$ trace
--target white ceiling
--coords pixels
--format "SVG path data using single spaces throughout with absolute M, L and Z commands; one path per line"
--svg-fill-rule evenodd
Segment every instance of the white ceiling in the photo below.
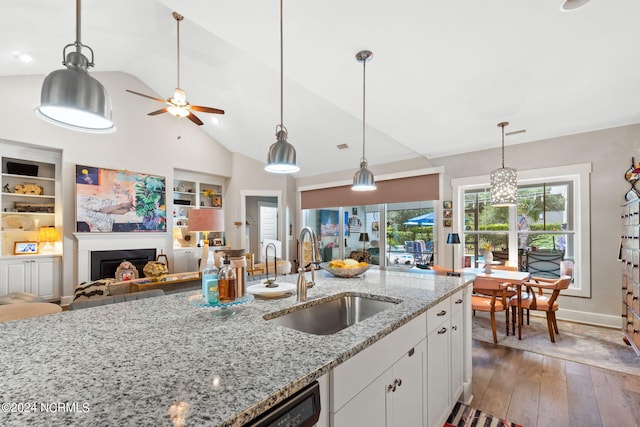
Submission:
M 367 65 L 366 112 L 366 155 L 373 170 L 377 164 L 421 156 L 429 159 L 500 146 L 499 121 L 510 121 L 507 132 L 526 128 L 527 133 L 506 137 L 506 145 L 515 144 L 640 122 L 640 3 L 636 0 L 595 0 L 572 12 L 559 11 L 561 0 L 401 0 L 391 1 L 369 0 L 284 1 L 284 123 L 289 132 L 289 141 L 298 149 L 299 177 L 357 168 L 362 152 L 362 65 L 355 60 L 355 53 L 366 48 L 373 51 L 373 60 Z M 211 115 L 200 113 L 204 130 L 230 150 L 264 162 L 280 118 L 279 0 L 84 0 L 82 7 L 82 41 L 95 51 L 95 72 L 122 71 L 137 76 L 163 99 L 171 96 L 176 83 L 176 24 L 170 13 L 174 10 L 186 16 L 181 25 L 181 85 L 191 103 L 225 109 L 217 126 L 209 121 Z M 75 2 L 71 0 L 0 0 L 5 18 L 0 46 L 0 75 L 43 74 L 61 68 L 62 48 L 75 40 Z M 155 102 L 131 94 L 131 101 L 147 112 L 160 108 Z M 32 54 L 34 61 L 26 65 L 13 56 L 17 51 Z M 142 114 L 140 124 L 169 119 L 162 116 L 150 117 Z M 336 145 L 346 143 L 351 149 L 338 152 Z

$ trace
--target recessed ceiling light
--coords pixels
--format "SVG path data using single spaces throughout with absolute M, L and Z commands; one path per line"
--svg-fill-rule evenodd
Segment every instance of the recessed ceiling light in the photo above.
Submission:
M 25 63 L 29 63 L 32 62 L 33 58 L 30 54 L 16 51 L 16 52 L 13 53 L 13 56 L 20 61 Z
M 589 2 L 591 0 L 564 0 L 560 8 L 561 11 L 569 11 L 577 9 L 583 6 Z

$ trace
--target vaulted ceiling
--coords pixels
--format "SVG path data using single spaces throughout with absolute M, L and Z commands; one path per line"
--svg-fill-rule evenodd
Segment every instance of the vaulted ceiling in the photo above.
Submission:
M 367 65 L 366 108 L 366 155 L 373 170 L 377 164 L 421 156 L 429 159 L 500 146 L 499 121 L 510 121 L 506 131 L 527 130 L 506 138 L 507 150 L 509 145 L 640 122 L 640 24 L 640 3 L 636 0 L 592 0 L 579 10 L 560 12 L 561 0 L 461 0 L 457 1 L 413 0 L 384 1 L 376 0 L 284 0 L 284 123 L 289 132 L 289 141 L 297 148 L 301 177 L 339 170 L 357 169 L 362 152 L 362 65 L 355 60 L 355 53 L 366 48 L 373 51 L 373 60 Z M 279 0 L 84 0 L 82 4 L 82 41 L 95 51 L 95 72 L 122 71 L 136 76 L 161 98 L 170 98 L 176 85 L 176 24 L 170 13 L 175 10 L 186 17 L 181 25 L 181 85 L 191 103 L 225 109 L 215 125 L 207 114 L 198 114 L 206 122 L 202 129 L 227 148 L 264 162 L 268 148 L 275 140 L 275 127 L 280 121 L 280 81 Z M 0 0 L 5 17 L 0 45 L 0 75 L 46 74 L 61 67 L 63 46 L 75 40 L 75 0 Z M 145 112 L 160 108 L 153 101 L 131 95 L 130 103 Z M 141 114 L 140 125 L 152 125 L 154 120 L 168 120 L 168 116 L 150 117 Z M 16 51 L 33 55 L 31 64 L 18 61 Z M 349 144 L 347 150 L 337 150 L 338 144 Z

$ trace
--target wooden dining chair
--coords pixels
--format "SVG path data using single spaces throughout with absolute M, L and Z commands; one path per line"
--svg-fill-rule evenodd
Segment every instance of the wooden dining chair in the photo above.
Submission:
M 497 343 L 496 321 L 495 316 L 495 312 L 505 311 L 506 323 L 506 335 L 509 336 L 509 308 L 507 294 L 509 283 L 503 283 L 494 279 L 482 277 L 475 277 L 473 287 L 473 293 L 471 299 L 472 311 L 480 311 L 489 312 L 491 317 L 491 321 L 494 343 Z
M 561 290 L 567 289 L 570 285 L 572 278 L 571 276 L 562 276 L 556 279 L 537 277 L 533 277 L 527 282 L 522 285 L 527 288 L 529 297 L 521 300 L 521 310 L 531 310 L 544 311 L 546 314 L 547 325 L 551 342 L 555 343 L 555 334 L 559 334 L 555 313 L 558 309 L 558 304 L 557 299 Z M 510 302 L 512 309 L 512 319 L 515 328 L 515 321 L 517 302 L 513 297 Z M 544 290 L 551 291 L 551 294 L 544 294 Z

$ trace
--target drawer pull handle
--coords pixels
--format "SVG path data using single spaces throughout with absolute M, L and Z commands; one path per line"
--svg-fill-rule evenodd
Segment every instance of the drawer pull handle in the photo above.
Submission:
M 402 384 L 402 380 L 400 379 L 396 379 L 394 382 L 395 385 L 396 383 L 399 388 Z
M 439 312 L 438 311 L 437 316 L 442 316 L 446 315 L 447 311 L 446 313 L 446 310 L 443 310 Z
M 413 356 L 415 352 L 415 348 L 413 348 L 409 350 L 408 355 L 410 357 L 412 357 Z
M 439 334 L 443 334 L 446 333 L 447 329 L 446 327 L 442 327 L 437 333 Z
M 455 304 L 461 304 L 463 301 L 463 299 L 459 299 L 455 301 Z
M 393 385 L 388 385 L 387 391 L 388 393 L 393 392 L 394 392 L 396 387 L 395 384 Z

